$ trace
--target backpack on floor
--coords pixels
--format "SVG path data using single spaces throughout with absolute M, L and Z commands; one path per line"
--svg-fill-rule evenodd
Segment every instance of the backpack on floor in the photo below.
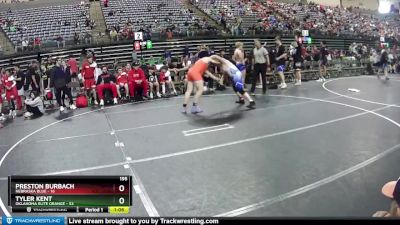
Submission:
M 79 108 L 84 108 L 88 106 L 88 101 L 85 95 L 78 95 L 76 99 L 76 107 Z

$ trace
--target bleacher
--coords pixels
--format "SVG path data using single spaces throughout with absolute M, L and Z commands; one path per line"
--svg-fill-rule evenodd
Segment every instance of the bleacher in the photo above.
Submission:
M 236 0 L 202 0 L 195 4 L 201 10 L 210 16 L 215 20 L 219 21 L 219 12 L 223 12 L 227 15 L 232 15 L 230 16 L 226 16 L 226 21 L 228 25 L 235 23 L 235 18 L 242 17 L 242 22 L 241 27 L 246 29 L 250 27 L 257 22 L 258 18 L 256 13 L 251 10 L 251 2 L 242 5 L 243 9 L 242 13 L 244 14 L 240 15 L 240 8 Z
M 151 57 L 158 58 L 162 57 L 165 49 L 171 50 L 173 58 L 178 58 L 182 56 L 184 47 L 188 46 L 191 52 L 196 52 L 196 48 L 202 44 L 208 45 L 217 52 L 223 49 L 228 53 L 233 52 L 235 41 L 242 41 L 246 52 L 250 52 L 254 46 L 254 39 L 250 38 L 229 38 L 225 39 L 212 39 L 190 40 L 179 40 L 172 42 L 153 42 L 153 49 L 137 53 L 139 58 L 146 60 Z M 122 63 L 132 62 L 132 44 L 123 44 L 119 45 L 92 48 L 96 54 L 97 62 L 99 66 L 113 64 L 115 59 Z M 365 67 L 361 66 L 360 61 L 350 60 L 332 60 L 328 70 L 330 77 L 351 76 L 365 74 Z M 4 60 L 0 60 L 0 67 L 9 68 L 11 63 L 20 65 L 22 68 L 26 68 L 31 61 L 37 58 L 37 54 L 33 54 Z M 330 49 L 348 49 L 348 46 L 355 40 L 347 39 L 315 39 L 315 43 L 325 40 Z M 45 59 L 51 57 L 67 57 L 73 54 L 78 60 L 81 53 L 81 49 L 63 50 L 50 52 L 41 54 L 41 57 Z M 318 79 L 319 70 L 318 67 L 318 62 L 307 62 L 312 64 L 309 69 L 302 71 L 304 79 L 311 80 Z M 288 63 L 288 69 L 285 73 L 288 83 L 294 79 L 293 72 L 290 68 L 292 63 Z M 273 47 L 273 36 L 266 38 L 260 38 L 262 43 L 267 42 L 268 47 Z M 268 76 L 270 83 L 278 82 L 277 78 L 272 71 Z M 286 38 L 282 38 L 283 45 L 287 46 L 293 41 L 291 37 Z M 362 43 L 372 46 L 375 42 L 366 40 Z
M 108 2 L 108 7 L 104 7 L 104 2 L 101 3 L 102 10 L 104 15 L 107 27 L 118 26 L 122 27 L 130 20 L 132 23 L 134 31 L 147 26 L 151 27 L 152 32 L 159 32 L 158 28 L 160 27 L 164 29 L 171 25 L 175 25 L 183 30 L 186 29 L 185 23 L 192 24 L 196 18 L 194 14 L 190 13 L 180 0 L 113 0 Z M 113 10 L 113 15 L 109 14 Z
M 16 31 L 10 31 L 9 27 L 7 27 L 7 24 L 3 24 L 1 28 L 7 35 L 14 45 L 18 45 L 24 39 L 28 40 L 32 38 L 39 37 L 41 38 L 42 42 L 53 41 L 59 36 L 62 36 L 64 40 L 72 40 L 75 32 L 79 33 L 83 33 L 91 29 L 85 26 L 86 16 L 88 12 L 88 6 L 74 3 L 69 5 L 62 5 L 43 7 L 29 9 L 15 10 L 10 13 L 8 12 L 0 12 L 0 18 L 8 19 L 15 22 Z M 79 22 L 79 27 L 75 27 L 77 22 Z M 70 24 L 66 26 L 64 23 L 66 22 Z M 21 29 L 26 26 L 26 30 Z

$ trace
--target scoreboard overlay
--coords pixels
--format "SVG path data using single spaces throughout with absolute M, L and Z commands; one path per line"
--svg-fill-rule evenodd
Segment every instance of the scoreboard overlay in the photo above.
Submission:
M 48 213 L 73 212 L 102 213 L 126 213 L 132 204 L 132 176 L 8 176 L 8 204 L 14 213 L 21 212 Z

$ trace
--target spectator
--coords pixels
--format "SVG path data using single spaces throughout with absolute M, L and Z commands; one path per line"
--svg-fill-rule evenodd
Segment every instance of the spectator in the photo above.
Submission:
M 158 79 L 156 75 L 156 70 L 155 66 L 151 66 L 149 70 L 148 76 L 147 79 L 149 83 L 149 95 L 150 99 L 153 99 L 154 95 L 153 92 L 155 88 L 156 91 L 156 95 L 159 99 L 161 96 L 161 95 L 159 91 L 159 84 Z
M 62 47 L 65 48 L 65 42 L 64 37 L 60 34 L 56 39 L 57 43 L 57 47 L 60 48 L 61 43 L 62 45 Z
M 118 96 L 117 88 L 116 84 L 116 80 L 114 76 L 109 74 L 106 66 L 105 65 L 102 69 L 102 73 L 98 76 L 97 81 L 97 93 L 99 97 L 100 101 L 100 106 L 104 106 L 104 91 L 107 90 L 111 91 L 113 96 L 113 100 L 114 104 L 118 104 L 117 96 Z
M 22 99 L 25 95 L 24 91 L 25 79 L 26 75 L 25 74 L 20 68 L 19 66 L 15 66 L 15 70 L 14 68 L 15 73 L 17 92 L 18 93 L 17 102 L 19 109 L 22 109 L 23 105 L 23 103 Z
M 33 119 L 42 116 L 44 112 L 43 102 L 39 94 L 39 92 L 35 91 L 31 91 L 30 95 L 29 96 L 25 101 L 26 107 L 27 112 L 24 115 L 25 118 L 28 118 Z
M 320 59 L 319 67 L 320 69 L 320 78 L 316 81 L 319 82 L 325 82 L 325 78 L 327 75 L 327 70 L 328 58 L 329 53 L 326 46 L 326 41 L 322 41 L 321 43 L 321 47 L 319 51 L 318 57 L 315 57 Z
M 373 217 L 400 217 L 400 184 L 399 179 L 396 181 L 391 181 L 385 184 L 382 188 L 382 194 L 392 200 L 393 200 L 391 207 L 389 212 L 385 211 L 379 211 L 374 214 Z
M 285 82 L 285 78 L 284 74 L 286 61 L 287 57 L 287 54 L 280 38 L 281 37 L 277 37 L 276 36 L 275 41 L 277 48 L 277 50 L 275 54 L 275 59 L 277 71 L 281 81 L 281 84 L 278 86 L 282 89 L 288 88 Z
M 118 34 L 116 30 L 114 29 L 116 28 L 112 28 L 111 32 L 110 30 L 110 35 L 111 41 L 118 41 Z
M 91 44 L 91 40 L 92 36 L 90 33 L 91 32 L 86 32 L 84 38 L 85 45 L 86 44 Z
M 384 49 L 382 49 L 381 53 L 380 64 L 384 74 L 386 80 L 389 80 L 388 73 L 389 65 L 389 61 L 388 54 L 386 46 Z M 378 78 L 380 78 L 379 72 L 378 74 Z
M 74 41 L 75 46 L 76 45 L 80 44 L 80 41 L 79 34 L 75 32 L 74 35 L 74 40 L 73 38 Z
M 81 72 L 84 84 L 84 87 L 86 91 L 90 91 L 90 92 L 93 96 L 95 106 L 96 105 L 98 105 L 97 98 L 96 86 L 95 77 L 95 71 L 97 67 L 97 63 L 95 61 L 94 63 L 93 57 L 90 53 L 89 55 L 88 53 L 87 58 L 82 65 L 82 69 Z
M 291 54 L 293 58 L 293 67 L 295 71 L 295 84 L 296 86 L 301 85 L 301 71 L 303 67 L 303 60 L 304 62 L 303 55 L 303 49 L 301 41 L 298 40 L 302 38 L 300 33 L 296 33 L 295 36 L 295 40 L 292 44 L 293 48 L 292 53 L 294 54 Z
M 22 50 L 23 52 L 28 50 L 28 46 L 29 44 L 28 40 L 24 39 L 22 41 Z
M 121 93 L 121 89 L 122 87 L 125 88 L 125 92 L 128 96 L 129 94 L 128 78 L 128 74 L 127 73 L 123 71 L 123 69 L 119 67 L 118 69 L 118 73 L 116 79 L 117 89 L 118 95 L 120 99 L 122 98 Z
M 40 37 L 36 37 L 34 40 L 34 47 L 35 49 L 39 49 L 40 51 L 41 45 L 41 41 Z
M 147 98 L 148 88 L 148 84 L 145 75 L 144 71 L 140 68 L 139 69 L 140 65 L 138 61 L 134 62 L 133 67 L 129 72 L 128 75 L 128 82 L 129 86 L 130 96 L 133 97 L 135 96 L 135 92 L 137 89 L 141 89 L 142 95 L 143 97 Z
M 165 49 L 164 52 L 164 58 L 168 65 L 169 64 L 170 64 L 172 60 L 172 52 L 169 50 Z
M 31 62 L 31 64 L 28 69 L 29 73 L 28 76 L 30 77 L 29 81 L 31 81 L 32 89 L 40 93 L 41 88 L 40 87 L 40 69 L 37 61 L 35 60 Z
M 71 73 L 69 68 L 67 68 L 67 65 L 63 59 L 62 61 L 59 57 L 57 60 L 56 58 L 56 64 L 54 70 L 54 71 L 51 75 L 50 81 L 52 82 L 52 87 L 53 85 L 55 89 L 56 99 L 58 104 L 60 108 L 60 111 L 63 112 L 65 107 L 66 107 L 65 102 L 65 95 L 67 95 L 69 99 L 69 106 L 73 111 L 77 107 L 73 104 L 73 100 L 71 92 L 67 85 L 71 80 Z
M 9 116 L 14 118 L 16 116 L 16 112 L 15 101 L 16 100 L 18 95 L 17 90 L 15 78 L 13 75 L 10 75 L 9 71 L 5 71 L 5 73 L 2 77 L 2 82 L 4 86 L 5 90 L 6 98 L 10 110 L 9 111 Z
M 166 35 L 167 33 L 167 38 L 168 40 L 172 40 L 173 36 L 172 38 L 173 34 L 173 33 L 171 29 L 167 29 Z

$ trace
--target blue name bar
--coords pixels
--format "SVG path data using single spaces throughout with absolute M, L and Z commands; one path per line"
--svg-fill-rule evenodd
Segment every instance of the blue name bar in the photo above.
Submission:
M 3 216 L 2 219 L 2 224 L 5 225 L 39 225 L 37 224 L 46 225 L 64 225 L 65 218 L 63 217 L 9 217 Z

